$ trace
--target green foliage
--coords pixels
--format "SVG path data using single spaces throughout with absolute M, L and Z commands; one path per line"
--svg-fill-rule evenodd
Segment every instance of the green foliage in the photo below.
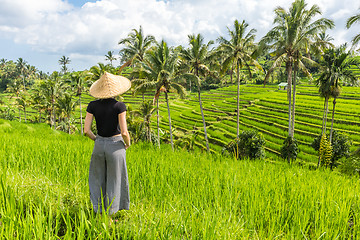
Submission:
M 352 140 L 345 134 L 338 131 L 334 131 L 333 134 L 331 145 L 332 149 L 332 155 L 330 163 L 329 163 L 331 168 L 337 167 L 339 164 L 339 160 L 342 158 L 348 158 L 350 155 L 351 148 L 352 144 Z M 311 145 L 312 147 L 315 151 L 320 151 L 321 135 L 317 136 L 319 137 L 314 138 L 314 139 Z M 330 137 L 327 133 L 326 138 Z
M 322 136 L 320 141 L 319 152 L 319 160 L 322 166 L 328 167 L 330 165 L 332 156 L 332 147 L 330 141 L 327 139 L 325 134 L 323 135 Z
M 284 141 L 280 151 L 281 153 L 281 157 L 286 160 L 287 160 L 290 164 L 291 160 L 296 160 L 297 157 L 300 150 L 298 146 L 298 143 L 296 139 L 290 136 L 288 136 Z
M 351 156 L 352 157 L 342 159 L 342 162 L 339 167 L 340 172 L 345 174 L 352 175 L 356 175 L 360 177 L 360 156 L 357 154 L 356 156 L 355 154 Z M 359 149 L 358 148 L 357 153 L 359 153 Z
M 251 159 L 261 159 L 265 157 L 265 151 L 264 147 L 265 143 L 265 140 L 262 134 L 255 131 L 242 131 L 239 136 L 239 137 L 229 143 L 228 145 L 224 147 L 223 152 L 226 151 L 231 154 L 232 154 L 238 159 L 250 158 Z

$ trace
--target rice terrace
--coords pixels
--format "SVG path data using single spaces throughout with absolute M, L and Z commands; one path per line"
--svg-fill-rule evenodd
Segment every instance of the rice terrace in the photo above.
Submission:
M 308 4 L 302 0 L 296 0 L 287 8 L 278 7 L 274 11 L 274 26 L 255 43 L 255 32 L 246 21 L 233 21 L 226 34 L 206 43 L 201 33 L 188 36 L 188 45 L 171 46 L 164 40 L 156 40 L 154 36 L 145 34 L 141 26 L 124 36 L 119 36 L 120 55 L 108 50 L 105 63 L 100 62 L 81 72 L 69 70 L 73 60 L 65 56 L 58 60 L 60 72 L 44 73 L 21 58 L 14 60 L 0 59 L 0 239 L 360 239 L 360 77 L 359 34 L 346 44 L 335 46 L 326 31 L 335 27 L 334 22 L 322 16 L 318 6 Z M 130 210 L 121 210 L 114 214 L 95 214 L 89 196 L 89 166 L 94 143 L 83 133 L 88 103 L 96 99 L 89 94 L 89 87 L 106 72 L 127 77 L 131 82 L 131 89 L 115 99 L 126 104 L 126 120 L 132 144 L 126 151 L 126 160 L 130 190 Z M 347 16 L 347 29 L 358 27 L 360 22 L 360 10 L 356 14 Z M 96 126 L 94 122 L 91 128 L 96 134 Z

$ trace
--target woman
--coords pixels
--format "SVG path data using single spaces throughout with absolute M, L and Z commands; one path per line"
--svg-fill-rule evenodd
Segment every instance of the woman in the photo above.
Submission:
M 126 150 L 130 145 L 130 138 L 127 127 L 126 118 L 126 107 L 124 103 L 116 101 L 114 97 L 119 95 L 130 89 L 131 85 L 130 81 L 124 77 L 115 75 L 105 72 L 98 80 L 94 82 L 90 88 L 90 94 L 97 99 L 88 104 L 84 127 L 84 133 L 91 139 L 95 141 L 93 152 L 91 158 L 89 173 L 89 178 L 90 198 L 95 212 L 100 214 L 104 210 L 111 214 L 115 213 L 119 210 L 124 209 L 128 210 L 130 201 L 126 161 Z M 97 133 L 96 137 L 91 130 L 92 122 L 95 116 Z

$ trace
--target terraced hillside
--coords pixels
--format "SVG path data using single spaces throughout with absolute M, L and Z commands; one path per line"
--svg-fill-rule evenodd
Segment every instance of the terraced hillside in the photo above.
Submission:
M 255 130 L 261 132 L 266 140 L 266 149 L 268 152 L 267 156 L 276 158 L 279 154 L 280 149 L 287 134 L 288 120 L 287 116 L 286 91 L 282 90 L 278 90 L 277 86 L 268 86 L 264 89 L 262 86 L 248 85 L 241 88 L 240 130 Z M 236 87 L 232 86 L 202 93 L 202 97 L 206 122 L 210 144 L 210 148 L 214 151 L 221 151 L 224 145 L 236 137 Z M 295 135 L 299 142 L 301 151 L 298 157 L 300 160 L 313 163 L 317 162 L 316 152 L 310 146 L 313 140 L 321 132 L 323 100 L 317 95 L 317 89 L 313 86 L 298 86 L 298 92 L 296 102 L 296 112 Z M 353 149 L 360 145 L 360 107 L 358 103 L 360 99 L 360 92 L 359 88 L 349 87 L 344 87 L 341 98 L 337 100 L 334 129 L 340 131 L 349 135 L 354 143 Z M 171 114 L 173 124 L 176 130 L 174 135 L 181 136 L 181 131 L 189 134 L 192 129 L 196 128 L 202 132 L 202 120 L 196 93 L 191 93 L 188 99 L 183 100 L 179 99 L 175 99 L 171 101 Z M 160 108 L 162 116 L 161 123 L 162 128 L 168 129 L 167 124 L 167 111 L 166 107 L 163 103 Z M 197 140 L 197 145 L 204 148 L 204 140 L 201 135 Z M 333 111 L 331 102 L 329 105 L 329 112 Z M 330 127 L 331 114 L 328 114 L 328 119 Z M 153 123 L 155 128 L 155 118 Z
M 287 135 L 287 108 L 286 91 L 278 89 L 277 85 L 263 87 L 258 85 L 241 85 L 240 130 L 255 130 L 261 132 L 266 140 L 267 157 L 277 158 L 284 139 Z M 231 86 L 214 90 L 203 92 L 202 97 L 205 117 L 211 150 L 220 152 L 225 145 L 236 137 L 236 86 Z M 323 100 L 319 97 L 317 87 L 310 85 L 299 85 L 297 89 L 295 135 L 300 144 L 300 152 L 298 159 L 302 161 L 313 163 L 317 162 L 317 154 L 310 146 L 313 140 L 321 132 Z M 181 99 L 170 93 L 170 106 L 175 138 L 182 138 L 183 134 L 191 135 L 194 128 L 200 131 L 195 140 L 195 145 L 201 148 L 205 148 L 202 122 L 197 93 L 189 93 L 186 99 Z M 353 150 L 360 145 L 360 89 L 356 87 L 343 87 L 341 97 L 337 100 L 334 129 L 349 135 L 354 143 Z M 129 92 L 123 95 L 124 102 L 135 110 L 142 101 L 153 99 L 153 92 L 148 92 L 143 95 L 133 96 Z M 163 94 L 160 98 L 161 128 L 165 132 L 169 130 L 166 104 Z M 82 100 L 83 117 L 85 117 L 86 105 L 94 98 L 84 93 Z M 34 119 L 37 114 L 35 110 L 28 109 L 28 119 Z M 332 99 L 329 103 L 328 126 L 329 130 L 331 118 Z M 153 130 L 156 131 L 156 116 L 154 115 L 152 121 Z M 79 124 L 79 106 L 75 112 L 75 118 Z M 17 110 L 13 116 L 18 117 Z M 3 96 L 6 103 L 8 98 Z

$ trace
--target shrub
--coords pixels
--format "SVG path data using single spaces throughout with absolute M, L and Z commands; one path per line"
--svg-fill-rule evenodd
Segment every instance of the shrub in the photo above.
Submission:
M 232 141 L 226 146 L 224 147 L 223 152 L 227 152 L 234 155 L 237 159 L 242 159 L 246 158 L 255 159 L 261 159 L 265 157 L 265 151 L 264 147 L 265 143 L 265 140 L 262 134 L 255 131 L 242 131 L 242 132 L 239 136 L 239 137 Z
M 287 159 L 287 160 L 290 164 L 291 160 L 296 160 L 297 156 L 300 151 L 299 146 L 298 148 L 298 143 L 296 139 L 290 136 L 288 136 L 284 141 L 283 145 L 280 151 L 281 152 L 281 156 L 283 159 Z
M 358 148 L 349 158 L 345 158 L 339 168 L 340 172 L 351 175 L 359 175 L 360 178 L 360 148 Z
M 339 160 L 344 157 L 347 158 L 350 156 L 350 149 L 352 145 L 352 140 L 345 134 L 341 133 L 337 131 L 334 131 L 333 134 L 331 143 L 332 149 L 332 155 L 330 164 L 330 168 L 333 169 L 333 168 L 338 166 L 339 164 Z M 314 139 L 311 146 L 317 151 L 319 151 L 320 147 L 321 135 L 320 135 Z M 328 134 L 325 136 L 327 137 L 330 135 Z

